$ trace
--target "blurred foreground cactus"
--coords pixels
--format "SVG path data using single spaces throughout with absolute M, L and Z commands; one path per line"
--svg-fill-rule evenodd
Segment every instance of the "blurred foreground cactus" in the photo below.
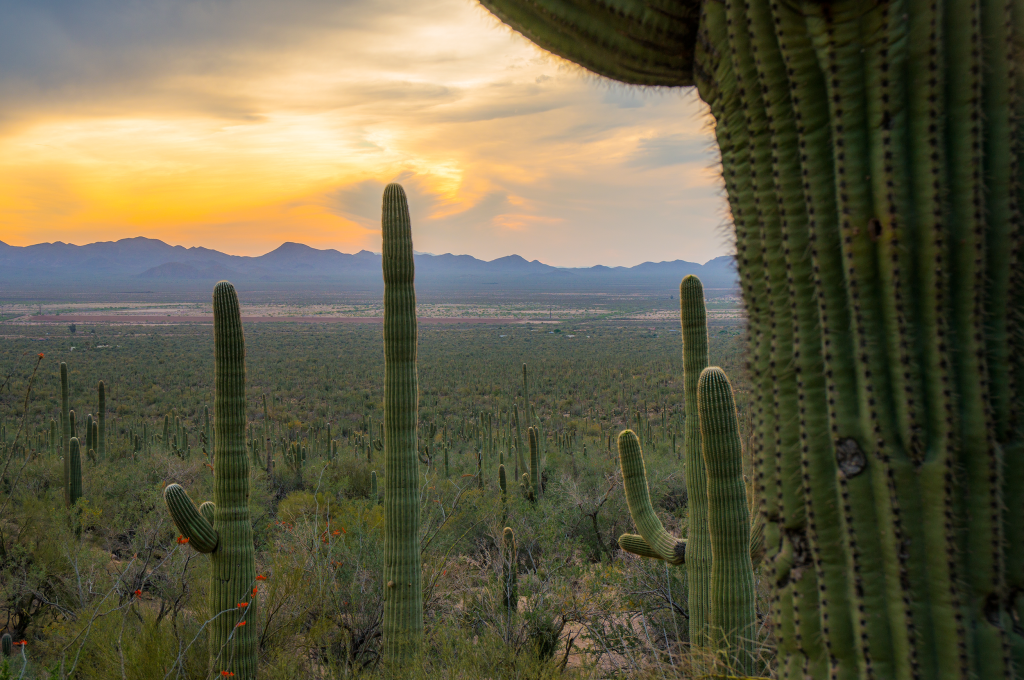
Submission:
M 234 287 L 225 280 L 215 286 L 213 298 L 215 354 L 214 426 L 215 430 L 214 502 L 206 501 L 198 510 L 181 485 L 171 484 L 164 489 L 164 497 L 175 524 L 190 546 L 201 552 L 210 554 L 212 563 L 210 594 L 210 663 L 215 676 L 223 671 L 247 680 L 256 678 L 257 669 L 256 595 L 252 592 L 256 583 L 255 554 L 249 508 L 249 458 L 246 451 L 245 346 L 238 300 Z M 248 604 L 239 609 L 240 601 Z
M 384 347 L 385 369 L 384 408 L 384 524 L 385 542 L 383 635 L 385 657 L 398 661 L 407 659 L 418 651 L 423 632 L 423 614 L 419 528 L 419 476 L 417 462 L 418 390 L 417 379 L 417 329 L 413 249 L 408 205 L 404 189 L 399 184 L 388 184 L 383 195 L 382 217 L 384 298 Z
M 754 385 L 756 475 L 773 590 L 773 621 L 782 676 L 955 679 L 1024 677 L 1024 423 L 1020 417 L 1024 379 L 1024 270 L 1021 266 L 1024 0 L 937 3 L 902 0 L 787 2 L 723 0 L 652 2 L 645 0 L 481 0 L 488 9 L 538 44 L 603 75 L 634 85 L 695 85 L 714 118 L 736 239 L 738 273 L 748 319 L 750 370 Z

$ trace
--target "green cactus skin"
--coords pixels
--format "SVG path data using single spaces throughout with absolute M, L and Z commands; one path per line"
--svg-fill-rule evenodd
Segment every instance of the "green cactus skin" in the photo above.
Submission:
M 97 416 L 98 430 L 95 445 L 99 460 L 103 461 L 106 457 L 106 405 L 105 384 L 102 380 L 98 382 L 98 407 Z
M 503 582 L 502 603 L 507 612 L 516 613 L 518 606 L 517 569 L 518 563 L 517 548 L 514 531 L 506 526 L 503 531 L 502 542 L 502 560 Z
M 685 428 L 684 437 L 688 502 L 687 567 L 690 618 L 689 623 L 691 643 L 699 648 L 706 645 L 712 555 L 708 527 L 707 484 L 701 450 L 701 435 L 697 404 L 697 384 L 701 371 L 708 366 L 708 341 L 705 300 L 702 282 L 695 276 L 690 275 L 682 279 L 679 290 L 683 367 Z
M 213 294 L 215 360 L 215 397 L 214 401 L 216 462 L 214 466 L 214 501 L 205 503 L 198 509 L 179 485 L 171 484 L 164 489 L 164 498 L 177 528 L 193 548 L 210 555 L 212 562 L 210 596 L 210 667 L 216 672 L 225 670 L 240 678 L 253 680 L 257 671 L 256 601 L 250 595 L 255 582 L 255 554 L 249 508 L 249 460 L 245 443 L 246 408 L 245 395 L 245 345 L 237 295 L 231 283 L 223 281 L 215 286 Z M 238 610 L 237 603 L 250 602 L 244 613 Z M 236 626 L 244 620 L 248 625 Z
M 423 632 L 423 614 L 419 530 L 419 479 L 417 461 L 418 391 L 417 380 L 417 329 L 413 250 L 408 204 L 403 188 L 397 184 L 389 184 L 384 191 L 382 213 L 384 300 L 384 344 L 385 366 L 384 431 L 385 478 L 384 483 L 385 563 L 384 570 L 385 596 L 383 620 L 384 653 L 386 658 L 401 661 L 418 652 Z
M 537 44 L 594 72 L 624 82 L 652 86 L 692 85 L 694 41 L 700 4 L 689 0 L 683 2 L 624 0 L 613 5 L 599 2 L 579 3 L 568 0 L 548 0 L 544 2 L 497 0 L 481 0 L 481 4 Z
M 95 448 L 95 442 L 93 438 L 93 424 L 94 422 L 92 414 L 87 414 L 85 422 L 85 446 L 86 450 Z
M 13 641 L 11 635 L 5 632 L 0 639 L 0 652 L 4 658 L 10 658 L 13 653 Z
M 95 449 L 96 456 L 98 454 L 98 448 L 97 450 L 99 439 L 99 422 L 95 419 L 92 424 L 92 448 L 91 450 Z M 102 458 L 98 458 L 98 460 L 102 460 Z
M 70 506 L 70 499 L 67 493 L 69 486 L 70 460 L 71 418 L 71 412 L 69 404 L 69 385 L 68 368 L 65 362 L 60 363 L 60 386 L 62 437 L 63 469 L 63 487 L 65 491 L 65 504 Z
M 57 423 L 55 419 L 51 419 L 50 423 L 49 438 L 49 446 L 51 455 L 56 456 L 58 445 L 58 434 Z
M 757 483 L 765 529 L 781 678 L 802 674 L 843 678 L 1012 678 L 1024 667 L 1024 644 L 1014 622 L 1024 615 L 1024 459 L 1024 426 L 1019 407 L 1024 380 L 1021 255 L 1024 188 L 1021 178 L 1024 2 L 902 0 L 777 3 L 764 0 L 727 0 L 702 3 L 699 17 L 680 11 L 681 36 L 694 36 L 692 68 L 679 71 L 680 82 L 691 76 L 715 119 L 726 187 L 736 234 L 738 269 L 747 315 L 756 418 Z M 659 24 L 638 22 L 631 4 L 578 0 L 485 0 L 485 6 L 536 42 L 582 65 L 626 82 L 647 83 L 627 70 L 633 61 L 592 36 L 641 36 Z M 662 57 L 691 54 L 689 44 Z M 565 36 L 584 36 L 568 46 Z
M 633 430 L 625 430 L 618 436 L 618 449 L 625 493 L 630 514 L 640 533 L 647 545 L 639 555 L 650 557 L 656 556 L 673 565 L 683 564 L 687 557 L 687 542 L 675 538 L 666 532 L 651 504 L 643 456 L 639 440 Z M 620 547 L 632 552 L 629 548 L 620 541 Z M 628 539 L 627 544 L 634 545 L 636 541 Z
M 503 503 L 507 498 L 507 485 L 506 470 L 504 464 L 500 463 L 498 468 L 499 480 L 499 486 L 502 496 Z
M 753 569 L 750 557 L 750 521 L 742 467 L 742 449 L 731 384 L 723 371 L 717 367 L 708 367 L 700 374 L 697 394 L 703 456 L 707 476 L 708 520 L 712 559 L 709 618 L 709 639 L 711 645 L 727 655 L 726 663 L 742 675 L 755 675 L 758 671 L 756 660 L 756 623 Z
M 81 453 L 79 441 L 76 437 L 72 437 L 69 443 L 69 484 L 66 492 L 68 501 L 67 505 L 69 508 L 75 505 L 82 495 Z

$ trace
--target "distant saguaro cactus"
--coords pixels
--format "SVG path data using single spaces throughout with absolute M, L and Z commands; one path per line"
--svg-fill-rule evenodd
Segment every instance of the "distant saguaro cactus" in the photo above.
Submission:
M 98 425 L 97 440 L 94 444 L 96 449 L 99 460 L 105 460 L 106 454 L 106 405 L 105 384 L 102 380 L 98 382 L 98 402 L 97 421 Z

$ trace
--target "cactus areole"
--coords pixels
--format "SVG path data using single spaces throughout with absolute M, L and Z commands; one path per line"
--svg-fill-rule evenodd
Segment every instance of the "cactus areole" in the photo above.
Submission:
M 418 394 L 417 373 L 417 329 L 413 250 L 409 212 L 405 192 L 399 184 L 389 184 L 384 191 L 382 213 L 382 262 L 384 285 L 384 347 L 385 369 L 384 408 L 384 507 L 385 541 L 383 637 L 385 657 L 394 661 L 401 661 L 415 655 L 423 634 L 423 616 L 419 530 L 419 481 L 417 459 Z
M 257 678 L 256 608 L 259 597 L 252 594 L 256 586 L 255 555 L 249 508 L 249 461 L 245 440 L 245 347 L 238 300 L 234 287 L 224 280 L 215 286 L 213 298 L 215 354 L 215 380 L 214 421 L 215 435 L 214 500 L 198 508 L 180 485 L 170 484 L 164 489 L 164 497 L 176 526 L 192 548 L 210 555 L 212 561 L 209 617 L 211 668 L 215 676 L 225 671 L 245 680 Z M 238 602 L 247 602 L 247 607 L 239 609 Z
M 737 268 L 747 316 L 757 494 L 765 527 L 767 578 L 772 587 L 773 628 L 781 677 L 959 680 L 1024 676 L 1024 446 L 1024 366 L 1021 155 L 1024 148 L 1024 0 L 837 0 L 833 2 L 750 0 L 482 0 L 485 7 L 539 45 L 609 78 L 641 85 L 694 85 L 713 115 L 735 235 Z

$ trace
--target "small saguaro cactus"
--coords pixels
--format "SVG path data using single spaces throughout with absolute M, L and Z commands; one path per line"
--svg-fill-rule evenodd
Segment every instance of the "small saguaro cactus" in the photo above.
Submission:
M 511 528 L 505 526 L 502 538 L 502 585 L 503 589 L 502 596 L 503 605 L 508 612 L 515 613 L 518 607 L 517 570 L 518 564 L 517 547 L 514 532 Z
M 106 454 L 106 393 L 105 384 L 102 380 L 98 382 L 98 403 L 97 418 L 98 430 L 94 444 L 97 454 L 99 460 L 105 460 Z
M 245 441 L 246 410 L 245 393 L 245 346 L 238 300 L 234 287 L 225 280 L 215 286 L 213 294 L 215 363 L 214 399 L 216 463 L 214 467 L 214 502 L 206 501 L 198 510 L 181 485 L 171 484 L 164 489 L 164 497 L 176 526 L 192 547 L 211 556 L 210 617 L 210 659 L 214 672 L 224 671 L 244 680 L 255 679 L 257 666 L 256 599 L 251 593 L 256 581 L 254 544 L 249 508 L 249 461 Z M 246 607 L 239 609 L 239 602 L 247 602 Z
M 65 491 L 65 503 L 70 504 L 67 495 L 70 457 L 71 421 L 71 412 L 69 398 L 69 385 L 68 368 L 66 362 L 60 362 L 60 387 L 61 409 L 62 439 L 63 467 L 63 484 Z
M 71 437 L 69 444 L 69 467 L 68 486 L 66 490 L 67 507 L 73 507 L 82 496 L 81 454 L 79 441 L 77 437 Z
M 379 498 L 378 491 L 378 483 L 376 471 L 371 471 L 371 484 L 370 497 L 373 503 L 377 503 Z
M 10 658 L 13 653 L 13 643 L 11 635 L 5 632 L 0 639 L 0 652 L 4 658 Z
M 392 183 L 385 188 L 382 210 L 382 262 L 384 285 L 384 347 L 385 369 L 384 404 L 384 526 L 385 540 L 383 637 L 385 656 L 393 660 L 403 660 L 417 653 L 423 632 L 423 614 L 419 528 L 419 477 L 417 451 L 418 395 L 417 370 L 417 329 L 413 247 L 407 199 L 402 186 Z

